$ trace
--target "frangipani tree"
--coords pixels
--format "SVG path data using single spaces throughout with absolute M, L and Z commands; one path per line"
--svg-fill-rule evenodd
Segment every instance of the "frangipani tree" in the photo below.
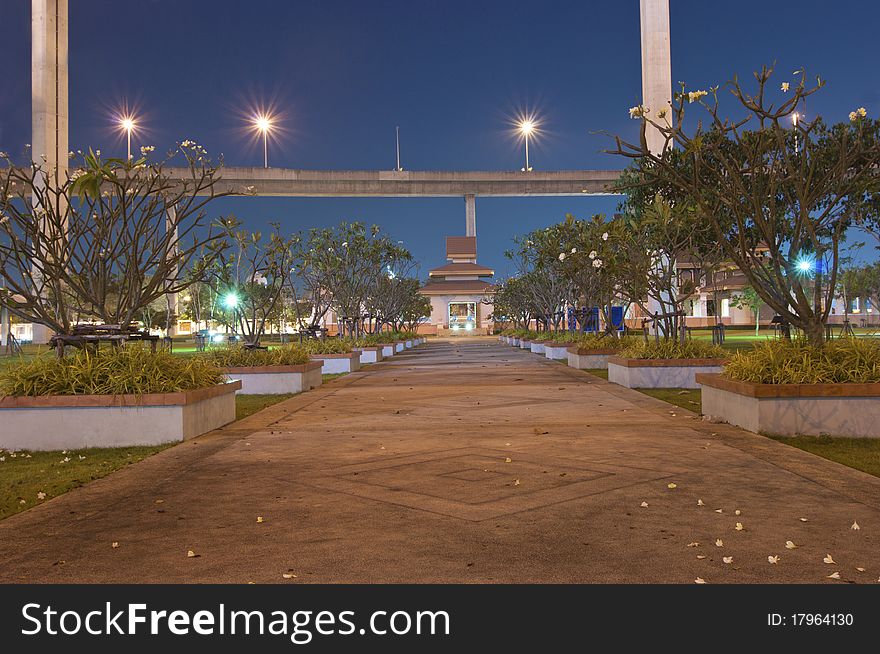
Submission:
M 249 346 L 258 346 L 267 326 L 280 311 L 282 294 L 288 282 L 292 258 L 292 241 L 280 235 L 280 225 L 271 222 L 271 230 L 266 238 L 261 231 L 251 232 L 243 228 L 242 222 L 233 216 L 220 220 L 220 227 L 223 231 L 228 248 L 221 249 L 209 270 L 214 280 L 214 291 L 231 318 L 229 322 L 239 329 Z
M 574 285 L 564 272 L 565 249 L 570 224 L 562 224 L 540 229 L 514 239 L 515 247 L 504 254 L 517 265 L 517 277 L 528 302 L 530 313 L 547 329 L 559 330 L 564 323 L 565 309 L 576 300 Z
M 216 198 L 231 193 L 216 190 L 220 168 L 209 161 L 204 148 L 191 141 L 183 141 L 162 161 L 151 161 L 152 147 L 142 147 L 140 158 L 133 160 L 103 159 L 99 150 L 73 158 L 79 166 L 65 179 L 56 183 L 54 171 L 44 170 L 38 163 L 18 167 L 3 153 L 0 160 L 6 166 L 0 169 L 0 264 L 6 276 L 7 304 L 11 312 L 25 321 L 40 323 L 59 333 L 70 334 L 75 320 L 82 316 L 126 327 L 139 319 L 144 309 L 169 294 L 184 292 L 194 278 L 177 274 L 207 250 L 207 265 L 223 250 L 216 242 L 220 235 L 208 230 L 207 206 Z M 167 168 L 172 162 L 184 167 L 185 175 L 172 177 Z
M 805 73 L 798 80 L 772 84 L 773 69 L 765 67 L 755 75 L 756 89 L 747 91 L 736 78 L 726 85 L 739 116 L 724 117 L 718 88 L 687 92 L 683 86 L 670 107 L 633 107 L 631 115 L 642 122 L 640 142 L 630 143 L 618 137 L 612 152 L 635 160 L 638 184 L 649 184 L 687 198 L 700 218 L 710 223 L 726 258 L 734 262 L 765 303 L 819 346 L 824 342 L 824 327 L 836 290 L 841 245 L 848 228 L 856 224 L 877 224 L 878 166 L 880 162 L 880 122 L 869 119 L 863 107 L 851 112 L 847 121 L 828 126 L 819 116 L 810 120 L 792 120 L 802 102 L 825 86 L 821 79 L 808 87 Z M 661 132 L 667 147 L 662 153 L 650 151 L 644 135 L 649 128 Z M 691 108 L 699 108 L 705 122 L 692 120 Z M 828 261 L 828 266 L 815 266 L 816 261 Z

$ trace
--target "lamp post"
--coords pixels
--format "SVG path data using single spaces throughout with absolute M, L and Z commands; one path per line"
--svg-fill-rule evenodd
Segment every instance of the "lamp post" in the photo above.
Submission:
M 262 134 L 264 149 L 264 168 L 268 168 L 268 135 L 272 128 L 272 119 L 267 115 L 262 114 L 255 117 L 253 123 L 255 129 Z
M 529 141 L 531 136 L 535 129 L 535 125 L 533 121 L 528 119 L 520 122 L 519 127 L 519 132 L 523 135 L 525 147 L 525 165 L 522 169 L 523 172 L 531 172 L 532 168 L 529 164 Z
M 136 128 L 136 122 L 132 116 L 124 116 L 120 119 L 119 124 L 120 128 L 127 134 L 127 159 L 129 162 L 132 158 L 131 149 L 131 138 L 133 130 Z

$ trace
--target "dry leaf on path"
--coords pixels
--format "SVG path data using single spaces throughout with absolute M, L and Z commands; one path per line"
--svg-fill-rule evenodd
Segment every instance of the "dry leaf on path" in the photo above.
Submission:
M 780 557 L 778 556 L 771 555 L 767 557 L 768 563 L 773 564 L 777 564 L 779 561 Z
M 726 556 L 722 558 L 722 559 L 725 564 L 731 564 L 733 561 L 733 557 L 731 556 Z
M 833 559 L 831 554 L 825 554 L 827 555 L 823 558 L 823 562 L 827 564 L 835 564 L 835 562 Z
M 646 508 L 649 506 L 647 502 L 643 501 L 642 503 L 641 501 L 640 507 L 645 508 Z
M 838 571 L 837 573 L 836 571 L 831 574 L 827 576 L 827 578 L 832 579 L 840 579 L 840 575 Z
M 706 584 L 706 582 L 703 578 L 699 577 L 698 576 L 695 580 L 695 583 L 698 584 Z
M 786 541 L 785 546 L 786 548 L 791 550 L 796 548 L 797 546 L 795 543 L 790 540 Z
M 851 529 L 854 530 L 860 530 L 860 528 L 859 524 L 855 521 L 854 521 L 851 526 Z
M 716 539 L 715 544 L 718 547 L 723 547 L 723 540 L 719 538 L 720 539 Z

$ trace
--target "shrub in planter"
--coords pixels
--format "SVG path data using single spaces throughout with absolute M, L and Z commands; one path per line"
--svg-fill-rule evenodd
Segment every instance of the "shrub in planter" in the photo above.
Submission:
M 305 349 L 295 344 L 266 349 L 248 349 L 241 347 L 220 348 L 211 350 L 203 356 L 222 368 L 224 373 L 229 377 L 241 381 L 242 387 L 240 393 L 245 394 L 272 394 L 295 393 L 309 390 L 321 385 L 321 363 L 312 361 Z
M 646 341 L 641 340 L 622 349 L 618 355 L 609 357 L 608 361 L 609 381 L 631 388 L 699 388 L 695 377 L 696 373 L 708 373 L 721 372 L 727 353 L 719 347 L 706 342 L 689 340 L 682 343 L 676 340 Z
M 636 344 L 640 339 L 634 336 L 617 337 L 612 335 L 591 334 L 575 334 L 572 345 L 567 348 L 567 360 L 570 367 L 581 369 L 606 369 L 608 365 L 608 358 L 618 353 L 623 349 Z
M 119 395 L 184 392 L 224 383 L 224 374 L 213 362 L 197 357 L 180 357 L 165 351 L 152 352 L 147 348 L 130 345 L 122 348 L 103 348 L 97 353 L 82 350 L 59 359 L 54 354 L 11 365 L 0 373 L 0 394 L 10 396 L 89 395 Z
M 0 373 L 0 415 L 4 428 L 0 433 L 0 447 L 11 449 L 49 450 L 70 448 L 150 445 L 183 440 L 215 429 L 235 420 L 234 394 L 241 384 L 226 382 L 225 374 L 212 362 L 200 357 L 185 358 L 130 345 L 126 347 L 101 349 L 98 353 L 82 351 L 60 359 L 44 357 L 10 366 Z
M 734 353 L 725 367 L 725 377 L 739 381 L 768 384 L 823 384 L 846 383 L 880 383 L 880 341 L 872 339 L 861 339 L 845 338 L 830 341 L 820 348 L 805 341 L 769 341 L 757 344 L 753 349 Z
M 734 354 L 723 374 L 700 374 L 697 379 L 702 385 L 702 412 L 712 419 L 728 422 L 752 431 L 783 435 L 824 435 L 880 438 L 880 343 L 874 340 L 840 339 L 817 346 L 801 341 L 777 341 L 758 344 L 752 350 Z
M 354 372 L 360 369 L 360 352 L 353 352 L 353 343 L 350 339 L 336 338 L 316 339 L 305 341 L 302 345 L 313 361 L 320 361 L 322 365 L 321 374 L 336 374 Z

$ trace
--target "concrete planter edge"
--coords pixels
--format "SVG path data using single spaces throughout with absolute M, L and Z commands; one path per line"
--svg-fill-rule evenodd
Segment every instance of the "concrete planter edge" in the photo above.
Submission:
M 702 413 L 712 421 L 725 422 L 753 432 L 777 435 L 825 435 L 860 438 L 880 438 L 880 384 L 763 384 L 730 380 L 719 374 L 699 373 L 696 378 L 702 387 Z
M 235 421 L 235 394 L 242 386 L 238 380 L 201 389 L 177 393 L 134 395 L 100 396 L 91 395 L 73 396 L 0 397 L 0 414 L 4 427 L 0 440 L 0 447 L 11 450 L 50 450 L 159 445 L 193 438 Z

